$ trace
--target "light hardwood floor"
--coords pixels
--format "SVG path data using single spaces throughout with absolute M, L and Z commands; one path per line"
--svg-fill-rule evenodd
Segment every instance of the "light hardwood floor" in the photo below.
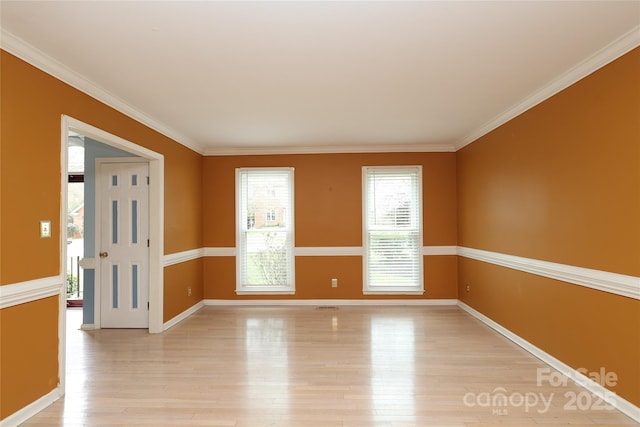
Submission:
M 164 333 L 152 336 L 143 330 L 113 330 L 79 331 L 78 311 L 69 315 L 66 396 L 26 422 L 24 426 L 288 426 L 292 427 L 373 426 L 473 426 L 506 425 L 519 426 L 545 424 L 568 425 L 638 425 L 617 410 L 573 410 L 565 393 L 580 395 L 586 391 L 570 382 L 565 388 L 537 383 L 537 370 L 546 365 L 456 307 L 355 307 L 330 308 L 302 307 L 206 307 Z M 508 399 L 505 406 L 495 399 L 502 393 Z M 540 399 L 534 407 L 534 395 L 550 403 L 548 408 Z M 522 401 L 528 399 L 532 406 L 526 409 Z

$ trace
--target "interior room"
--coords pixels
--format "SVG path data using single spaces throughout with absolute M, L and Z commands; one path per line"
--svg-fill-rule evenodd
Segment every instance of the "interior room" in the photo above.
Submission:
M 339 426 L 638 425 L 640 416 L 640 2 L 177 2 L 1 1 L 0 10 L 0 426 L 148 425 Z

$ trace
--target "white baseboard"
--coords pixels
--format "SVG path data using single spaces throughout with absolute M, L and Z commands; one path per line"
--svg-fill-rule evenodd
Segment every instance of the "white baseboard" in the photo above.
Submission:
M 307 300 L 295 299 L 265 300 L 235 300 L 213 299 L 204 299 L 204 305 L 209 306 L 442 306 L 446 305 L 451 306 L 457 304 L 458 299 L 353 299 L 311 299 Z
M 81 330 L 86 330 L 86 331 L 90 330 L 94 330 L 95 329 L 95 325 L 93 324 L 82 324 L 80 327 Z
M 176 325 L 178 323 L 187 318 L 205 305 L 205 304 L 202 300 L 191 307 L 164 323 L 163 327 L 163 331 L 165 331 Z
M 491 328 L 516 344 L 551 367 L 555 369 L 578 385 L 584 388 L 637 422 L 640 422 L 640 408 L 619 396 L 613 394 L 607 389 L 601 385 L 593 381 L 581 373 L 517 335 L 461 301 L 458 301 L 458 306 L 465 311 Z
M 59 399 L 63 394 L 61 386 L 55 387 L 55 389 L 28 405 L 0 421 L 0 427 L 14 427 L 19 425 L 35 415 Z

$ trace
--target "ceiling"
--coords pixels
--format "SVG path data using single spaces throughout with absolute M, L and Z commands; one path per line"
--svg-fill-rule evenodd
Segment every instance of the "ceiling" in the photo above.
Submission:
M 640 44 L 640 1 L 499 2 L 307 1 L 294 2 L 130 1 L 10 1 L 0 1 L 3 48 L 203 154 L 378 151 L 454 151 Z

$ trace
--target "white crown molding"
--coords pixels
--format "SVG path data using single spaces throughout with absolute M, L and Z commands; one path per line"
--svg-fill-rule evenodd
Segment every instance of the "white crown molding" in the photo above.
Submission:
M 200 154 L 208 156 L 257 155 L 293 154 L 358 153 L 417 152 L 455 152 L 574 83 L 640 45 L 640 26 L 637 26 L 622 36 L 515 105 L 453 144 L 387 145 L 301 146 L 275 147 L 220 147 L 206 148 L 182 134 L 155 120 L 43 52 L 14 35 L 5 29 L 1 29 L 0 40 L 0 47 L 8 52 L 94 98 Z
M 449 306 L 458 304 L 458 299 L 358 299 L 307 299 L 255 300 L 234 300 L 212 299 L 204 299 L 204 305 L 209 306 L 306 306 L 327 307 L 350 306 Z
M 640 299 L 640 277 L 631 276 L 556 263 L 527 258 L 487 251 L 464 247 L 458 247 L 458 255 L 468 258 L 477 260 L 558 280 L 614 294 L 636 299 Z
M 316 154 L 337 154 L 360 153 L 392 153 L 404 152 L 408 153 L 413 152 L 455 152 L 457 148 L 452 144 L 395 145 L 390 144 L 388 145 L 350 145 L 338 146 L 334 145 L 330 146 L 297 146 L 249 147 L 218 147 L 208 148 L 204 150 L 204 156 L 267 155 Z
M 6 30 L 1 28 L 0 39 L 0 48 L 14 55 L 37 68 L 68 84 L 78 90 L 113 108 L 152 129 L 170 138 L 180 144 L 198 153 L 203 154 L 203 147 L 176 131 L 148 116 L 73 70 Z
M 468 313 L 528 352 L 545 363 L 558 371 L 577 384 L 633 419 L 640 423 L 640 408 L 626 400 L 616 395 L 611 396 L 611 392 L 601 385 L 595 382 L 576 370 L 502 326 L 483 314 L 461 301 L 456 304 L 463 310 Z
M 165 267 L 189 261 L 193 260 L 198 259 L 204 256 L 205 250 L 204 248 L 200 248 L 196 249 L 190 250 L 169 254 L 164 255 L 163 260 L 163 266 Z
M 629 31 L 605 47 L 579 63 L 518 103 L 472 132 L 455 144 L 456 151 L 471 143 L 538 104 L 549 98 L 611 62 L 640 45 L 640 24 Z
M 0 309 L 2 309 L 16 305 L 26 303 L 40 299 L 61 294 L 63 286 L 63 280 L 62 276 L 52 276 L 49 277 L 0 286 Z

